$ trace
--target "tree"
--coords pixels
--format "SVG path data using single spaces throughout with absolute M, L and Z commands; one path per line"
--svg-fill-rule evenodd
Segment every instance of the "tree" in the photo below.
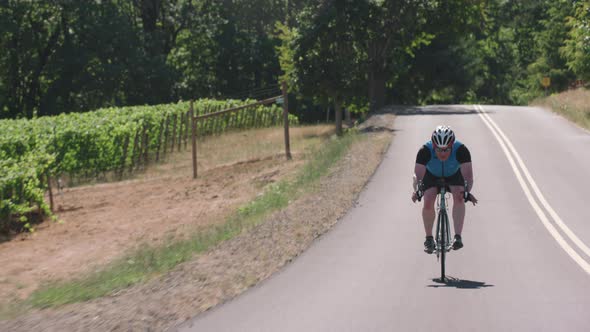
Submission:
M 342 106 L 345 101 L 353 96 L 362 82 L 364 68 L 362 46 L 359 42 L 357 33 L 363 18 L 367 16 L 366 2 L 362 1 L 348 0 L 344 1 L 321 1 L 305 9 L 299 18 L 299 26 L 293 40 L 294 69 L 292 74 L 291 83 L 301 93 L 308 96 L 312 96 L 318 100 L 327 100 L 334 105 L 336 117 L 336 133 L 342 136 Z
M 3 50 L 1 72 L 2 81 L 1 92 L 3 105 L 0 110 L 0 117 L 12 117 L 21 116 L 32 117 L 38 111 L 43 81 L 43 73 L 59 42 L 60 32 L 60 25 L 63 18 L 63 8 L 54 2 L 40 3 L 34 3 L 18 1 L 3 1 L 0 12 L 2 31 L 0 35 L 0 44 Z
M 371 106 L 371 110 L 375 110 L 383 106 L 385 102 L 386 85 L 391 78 L 396 75 L 396 71 L 406 65 L 405 60 L 407 54 L 411 56 L 413 51 L 429 41 L 431 35 L 422 33 L 426 20 L 426 13 L 435 2 L 425 0 L 387 0 L 383 1 L 370 1 L 369 14 L 365 21 L 366 27 L 365 45 L 368 76 L 368 96 Z
M 552 91 L 560 91 L 567 88 L 569 84 L 573 79 L 573 73 L 567 68 L 565 59 L 561 56 L 559 51 L 567 37 L 568 31 L 566 24 L 566 18 L 572 14 L 573 7 L 567 5 L 569 1 L 559 0 L 561 1 L 548 1 L 545 5 L 546 10 L 544 17 L 540 20 L 541 28 L 534 34 L 535 48 L 537 56 L 534 62 L 528 66 L 528 74 L 527 87 L 529 91 L 542 91 L 541 79 L 546 76 L 551 78 L 551 86 L 548 88 Z
M 243 98 L 248 97 L 248 91 L 273 85 L 278 88 L 279 63 L 275 51 L 280 42 L 274 35 L 275 22 L 285 20 L 287 6 L 286 1 L 260 0 L 238 0 L 234 1 L 201 1 L 195 4 L 195 10 L 187 28 L 180 33 L 177 45 L 168 61 L 183 74 L 176 86 L 177 93 L 182 96 L 191 97 L 202 95 L 213 97 L 234 97 Z
M 139 38 L 132 23 L 121 8 L 110 2 L 94 3 L 64 2 L 62 6 L 62 16 L 60 24 L 60 41 L 44 74 L 46 84 L 40 97 L 41 101 L 38 115 L 49 115 L 67 112 L 77 112 L 90 110 L 102 107 L 125 105 L 129 103 L 145 103 L 143 97 L 139 102 L 134 98 L 142 88 L 134 88 L 141 79 L 137 79 L 144 56 Z
M 408 45 L 399 49 L 393 63 L 395 67 L 394 71 L 390 74 L 388 84 L 393 88 L 392 95 L 395 102 L 410 104 L 443 103 L 454 103 L 473 98 L 473 90 L 482 85 L 487 74 L 484 47 L 477 39 L 482 25 L 486 24 L 482 14 L 482 3 L 478 1 L 447 1 L 427 4 L 421 12 L 422 19 L 421 28 L 412 33 L 416 36 L 400 45 Z
M 565 45 L 559 50 L 566 60 L 567 67 L 571 70 L 582 80 L 590 81 L 590 4 L 587 2 L 579 1 L 571 4 L 575 9 L 574 15 L 566 18 L 569 29 Z

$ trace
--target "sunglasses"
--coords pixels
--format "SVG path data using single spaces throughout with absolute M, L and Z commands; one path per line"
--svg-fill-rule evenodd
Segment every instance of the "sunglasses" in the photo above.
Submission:
M 441 148 L 437 147 L 435 149 L 436 152 L 445 152 L 450 151 L 451 148 L 449 147 L 445 148 Z

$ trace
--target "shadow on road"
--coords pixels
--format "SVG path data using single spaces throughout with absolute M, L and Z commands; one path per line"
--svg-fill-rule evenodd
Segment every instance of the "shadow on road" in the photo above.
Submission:
M 478 111 L 473 106 L 465 105 L 439 105 L 417 106 L 391 105 L 374 112 L 373 115 L 386 114 L 393 114 L 397 116 L 406 116 L 429 115 L 477 115 Z M 492 114 L 497 112 L 485 109 L 480 112 Z
M 431 280 L 437 284 L 428 285 L 428 287 L 436 288 L 443 287 L 452 287 L 462 289 L 478 289 L 488 287 L 492 287 L 495 285 L 487 284 L 484 282 L 479 281 L 465 280 L 449 276 L 447 276 L 444 281 L 439 278 L 435 278 Z
M 455 107 L 449 106 L 431 106 L 429 107 L 399 107 L 394 109 L 394 114 L 398 116 L 404 116 L 427 115 L 469 115 L 475 114 L 479 113 L 473 108 L 467 109 L 463 109 Z M 488 111 L 484 111 L 484 113 L 491 113 Z

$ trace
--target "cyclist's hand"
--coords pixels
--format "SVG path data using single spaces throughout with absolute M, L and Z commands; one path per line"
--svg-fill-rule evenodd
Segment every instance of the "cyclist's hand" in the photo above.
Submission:
M 424 194 L 423 191 L 419 190 L 412 193 L 412 200 L 415 204 L 416 201 L 420 201 Z
M 422 180 L 419 180 L 417 183 L 416 189 L 412 194 L 412 200 L 415 204 L 416 201 L 421 201 L 421 199 L 424 195 L 424 186 Z
M 418 199 L 418 197 L 417 192 L 413 192 L 412 195 L 412 197 L 411 198 L 413 203 L 415 203 Z
M 464 192 L 465 202 L 470 201 L 471 201 L 474 206 L 475 206 L 478 202 L 477 198 L 470 193 L 468 192 Z

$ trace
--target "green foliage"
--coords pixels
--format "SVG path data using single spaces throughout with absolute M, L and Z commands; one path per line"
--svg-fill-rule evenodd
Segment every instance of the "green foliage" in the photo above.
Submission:
M 174 94 L 184 99 L 193 95 L 216 97 L 239 97 L 247 91 L 277 83 L 280 69 L 274 48 L 280 43 L 274 35 L 275 22 L 285 18 L 286 1 L 256 0 L 220 1 L 196 1 L 195 6 L 197 11 L 191 13 L 189 24 L 177 36 L 176 45 L 168 59 L 168 63 L 182 74 L 174 86 Z
M 536 48 L 538 51 L 538 56 L 535 61 L 528 66 L 528 71 L 527 86 L 529 91 L 536 91 L 540 94 L 543 89 L 541 83 L 542 77 L 548 77 L 552 80 L 548 91 L 560 91 L 566 89 L 570 81 L 573 80 L 573 74 L 566 68 L 565 61 L 559 54 L 559 50 L 567 36 L 566 17 L 570 14 L 572 7 L 567 5 L 568 1 L 557 1 L 547 4 L 546 17 L 540 21 L 542 29 L 535 36 Z
M 128 105 L 154 105 L 197 97 L 218 99 L 255 97 L 253 91 L 274 86 L 282 80 L 288 80 L 290 91 L 305 102 L 306 112 L 319 112 L 328 105 L 347 105 L 355 99 L 367 98 L 373 109 L 387 102 L 412 104 L 469 102 L 524 103 L 537 95 L 566 89 L 574 80 L 590 80 L 590 49 L 589 6 L 587 1 L 555 0 L 401 0 L 397 1 L 251 0 L 217 1 L 200 0 L 40 1 L 0 1 L 0 91 L 0 118 L 29 118 Z M 546 92 L 539 82 L 544 76 L 552 80 Z
M 564 45 L 560 50 L 561 54 L 566 58 L 568 68 L 574 72 L 580 79 L 590 81 L 590 6 L 589 2 L 579 1 L 573 3 L 572 6 L 575 6 L 575 12 L 573 16 L 567 16 L 567 27 L 569 28 L 568 37 Z
M 23 228 L 30 229 L 29 218 L 33 213 L 38 212 L 49 214 L 49 207 L 44 200 L 44 187 L 40 179 L 45 175 L 53 161 L 52 156 L 41 150 L 35 153 L 29 151 L 26 154 L 12 158 L 7 157 L 6 152 L 0 151 L 0 192 L 0 232 L 5 232 L 12 228 L 21 228 L 10 224 L 21 223 Z
M 154 105 L 197 96 L 221 98 L 236 96 L 253 89 L 277 83 L 279 66 L 274 49 L 279 42 L 273 35 L 275 21 L 285 19 L 286 1 L 259 0 L 219 1 L 196 0 L 94 1 L 0 1 L 0 46 L 3 51 L 0 55 L 0 118 L 33 117 L 37 115 L 54 115 L 62 113 L 86 111 L 104 107 L 147 104 Z M 289 7 L 299 6 L 298 0 Z
M 364 115 L 368 114 L 370 107 L 369 103 L 365 100 L 354 100 L 354 101 L 346 105 L 346 107 L 350 112 L 351 114 L 360 115 Z
M 283 73 L 280 77 L 280 82 L 286 82 L 291 92 L 294 90 L 295 85 L 293 84 L 296 80 L 295 73 L 295 62 L 294 64 L 295 55 L 292 43 L 296 36 L 296 30 L 290 28 L 286 25 L 280 22 L 276 22 L 275 29 L 276 36 L 281 42 L 281 44 L 275 48 L 277 53 L 281 69 Z
M 367 70 L 368 86 L 368 97 L 373 110 L 381 107 L 387 102 L 391 102 L 393 98 L 387 98 L 387 93 L 394 89 L 402 88 L 407 84 L 399 78 L 407 73 L 415 56 L 416 51 L 429 44 L 435 36 L 428 28 L 430 20 L 435 21 L 432 14 L 439 5 L 438 1 L 421 0 L 419 1 L 409 0 L 391 1 L 374 2 L 370 4 L 365 22 L 367 26 L 366 33 L 361 35 L 361 40 L 366 40 L 366 45 L 364 49 Z
M 364 18 L 367 14 L 362 12 L 364 2 L 352 1 L 344 1 L 334 4 L 321 2 L 304 10 L 299 17 L 299 26 L 293 42 L 293 59 L 295 66 L 294 77 L 291 81 L 303 95 L 315 97 L 319 100 L 329 100 L 333 102 L 343 99 L 356 88 L 363 69 L 360 57 L 362 57 L 360 42 L 356 37 L 354 27 L 358 27 L 357 14 Z

